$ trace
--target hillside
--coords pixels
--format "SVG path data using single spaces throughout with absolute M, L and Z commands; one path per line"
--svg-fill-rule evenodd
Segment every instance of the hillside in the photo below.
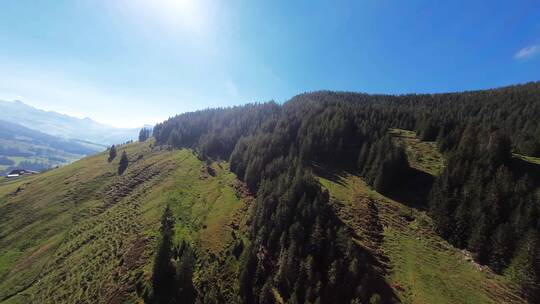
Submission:
M 0 182 L 0 303 L 346 303 L 536 303 L 540 296 L 540 236 L 538 221 L 540 214 L 539 138 L 540 95 L 539 82 L 497 89 L 462 93 L 396 96 L 330 92 L 300 94 L 282 105 L 272 102 L 228 108 L 210 109 L 178 115 L 155 126 L 153 137 L 146 141 L 121 146 L 58 169 L 24 179 Z
M 385 276 L 403 303 L 521 303 L 526 302 L 512 284 L 507 276 L 498 275 L 487 267 L 477 264 L 472 260 L 470 252 L 459 250 L 437 235 L 431 218 L 425 211 L 385 196 L 373 190 L 359 176 L 345 172 L 335 172 L 319 169 L 321 185 L 330 192 L 331 200 L 336 212 L 346 225 L 355 231 L 355 242 L 372 253 Z M 438 175 L 444 162 L 432 142 L 424 142 L 418 139 L 413 131 L 394 129 L 390 131 L 395 137 L 397 145 L 404 145 L 412 167 L 427 174 Z
M 334 179 L 320 178 L 321 184 L 329 190 L 337 212 L 342 220 L 356 232 L 355 242 L 372 252 L 389 282 L 403 303 L 524 303 L 524 299 L 520 297 L 506 279 L 471 261 L 470 255 L 455 248 L 439 237 L 434 231 L 431 219 L 425 213 L 388 198 L 370 189 L 361 179 L 353 175 L 341 175 Z
M 158 144 L 181 148 L 191 148 L 204 158 L 229 159 L 231 169 L 256 196 L 254 223 L 250 232 L 252 244 L 248 251 L 245 273 L 241 278 L 242 297 L 245 302 L 266 303 L 274 298 L 295 302 L 396 302 L 396 297 L 388 281 L 381 280 L 377 264 L 365 260 L 366 250 L 347 241 L 355 233 L 328 206 L 333 205 L 327 194 L 314 179 L 312 172 L 319 168 L 333 168 L 339 172 L 356 175 L 377 192 L 405 205 L 426 212 L 431 219 L 434 233 L 455 247 L 469 252 L 472 260 L 500 275 L 506 273 L 520 296 L 533 303 L 540 299 L 540 263 L 537 258 L 540 248 L 540 236 L 537 219 L 540 215 L 538 167 L 533 160 L 540 154 L 540 82 L 487 90 L 440 94 L 378 95 L 324 91 L 300 94 L 281 106 L 272 102 L 221 109 L 210 109 L 175 116 L 155 126 L 154 135 Z
M 19 168 L 37 170 L 41 171 L 56 166 L 66 164 L 104 149 L 104 147 L 74 140 L 69 140 L 45 134 L 35 130 L 29 129 L 17 124 L 0 120 L 0 173 L 3 173 L 13 168 Z
M 120 177 L 116 172 L 119 157 L 109 164 L 105 153 L 89 157 L 59 169 L 25 179 L 0 183 L 1 244 L 0 261 L 0 303 L 54 302 L 59 303 L 95 303 L 93 298 L 105 303 L 132 302 L 143 299 L 152 275 L 152 262 L 158 238 L 159 218 L 166 205 L 171 206 L 175 219 L 175 244 L 190 243 L 198 255 L 193 274 L 193 283 L 198 293 L 212 292 L 216 298 L 229 302 L 238 301 L 238 282 L 233 278 L 239 275 L 239 261 L 233 252 L 239 241 L 248 243 L 245 227 L 251 196 L 229 170 L 226 162 L 204 163 L 188 150 L 162 150 L 151 141 L 120 146 L 118 151 L 127 151 L 131 161 L 127 171 Z M 386 278 L 403 303 L 517 303 L 523 301 L 508 284 L 505 278 L 475 264 L 466 253 L 458 250 L 437 236 L 426 213 L 385 197 L 371 189 L 357 175 L 343 174 L 323 174 L 319 179 L 323 187 L 329 190 L 334 210 L 341 220 L 354 231 L 354 243 L 368 251 L 374 260 L 370 261 Z M 417 167 L 431 172 L 436 157 L 418 160 Z M 416 141 L 408 146 L 412 157 L 425 149 L 415 149 Z M 453 276 L 445 276 L 450 269 Z M 406 133 L 408 139 L 415 134 Z
M 137 138 L 139 128 L 116 128 L 106 125 L 98 123 L 89 118 L 82 119 L 51 111 L 45 111 L 31 106 L 19 101 L 4 101 L 0 100 L 0 120 L 18 124 L 28 128 L 42 132 L 47 134 L 65 139 L 72 140 L 84 141 L 102 146 L 106 146 L 126 142 Z
M 0 292 L 0 303 L 97 303 L 122 303 L 141 299 L 152 274 L 152 254 L 156 247 L 160 217 L 166 205 L 170 205 L 177 219 L 175 244 L 186 242 L 197 248 L 197 265 L 193 280 L 197 288 L 204 288 L 209 281 L 229 286 L 227 270 L 237 272 L 237 259 L 226 254 L 237 238 L 241 237 L 242 212 L 249 200 L 234 176 L 228 172 L 226 163 L 221 162 L 205 165 L 188 150 L 170 151 L 152 147 L 152 142 L 118 147 L 119 151 L 126 151 L 131 159 L 127 170 L 121 177 L 116 174 L 119 156 L 111 164 L 104 153 L 89 157 L 67 166 L 21 180 L 5 181 L 0 184 Z M 227 269 L 212 270 L 218 265 L 230 265 Z M 235 294 L 233 285 L 223 296 Z

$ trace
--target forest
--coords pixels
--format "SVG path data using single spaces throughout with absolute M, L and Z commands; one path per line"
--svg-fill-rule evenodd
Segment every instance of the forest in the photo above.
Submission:
M 338 303 L 393 302 L 393 297 L 379 281 L 378 274 L 370 269 L 365 252 L 350 242 L 350 232 L 336 217 L 328 205 L 328 193 L 322 190 L 312 173 L 316 166 L 357 173 L 374 189 L 382 193 L 391 193 L 410 176 L 409 163 L 403 147 L 394 144 L 389 134 L 391 128 L 414 130 L 424 141 L 435 141 L 445 160 L 444 168 L 434 181 L 421 185 L 429 192 L 417 206 L 426 210 L 434 220 L 437 232 L 456 247 L 471 250 L 476 261 L 499 273 L 513 269 L 515 282 L 532 302 L 540 299 L 540 264 L 536 258 L 540 252 L 540 196 L 537 189 L 540 183 L 540 167 L 524 163 L 520 156 L 540 156 L 540 82 L 495 89 L 445 94 L 373 95 L 356 93 L 323 91 L 298 95 L 281 105 L 272 101 L 228 108 L 210 109 L 178 115 L 154 127 L 153 132 L 157 144 L 174 148 L 191 148 L 203 159 L 221 159 L 230 161 L 230 167 L 256 197 L 249 234 L 250 244 L 243 252 L 240 282 L 243 301 L 247 303 L 273 303 L 272 289 L 277 289 L 287 303 Z

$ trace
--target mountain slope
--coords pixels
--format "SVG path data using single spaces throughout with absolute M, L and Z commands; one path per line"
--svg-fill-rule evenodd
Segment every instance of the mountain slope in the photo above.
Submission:
M 45 134 L 22 126 L 17 124 L 0 120 L 0 156 L 4 161 L 0 166 L 0 172 L 2 172 L 18 166 L 26 169 L 43 170 L 58 165 L 66 164 L 103 149 L 104 147 L 99 146 L 74 140 L 69 140 Z
M 332 179 L 320 178 L 321 184 L 330 191 L 336 210 L 345 223 L 355 230 L 357 241 L 378 256 L 389 281 L 404 303 L 522 303 L 526 302 L 509 282 L 507 278 L 493 273 L 489 268 L 480 266 L 470 260 L 470 255 L 455 248 L 435 234 L 430 218 L 425 213 L 383 196 L 372 190 L 359 178 L 353 175 L 344 174 Z
M 228 170 L 228 164 L 224 162 L 203 163 L 189 150 L 162 150 L 150 141 L 118 147 L 118 151 L 127 151 L 130 161 L 127 172 L 120 176 L 116 173 L 119 157 L 108 164 L 106 153 L 91 156 L 64 167 L 27 179 L 0 183 L 0 303 L 73 303 L 120 303 L 142 301 L 151 287 L 152 263 L 159 238 L 159 219 L 165 205 L 170 206 L 175 217 L 175 244 L 189 243 L 197 251 L 197 262 L 193 275 L 193 283 L 199 295 L 211 294 L 222 302 L 239 302 L 240 255 L 234 253 L 239 243 L 250 244 L 247 230 L 252 199 L 242 184 Z M 425 213 L 389 199 L 370 189 L 359 177 L 346 174 L 318 177 L 323 187 L 329 190 L 333 207 L 342 221 L 354 231 L 353 240 L 376 260 L 364 262 L 372 263 L 381 274 L 385 274 L 393 289 L 404 303 L 518 303 L 522 301 L 503 278 L 470 262 L 464 254 L 436 236 Z M 423 161 L 417 165 L 428 168 Z
M 159 229 L 159 219 L 166 204 L 174 205 L 174 214 L 179 218 L 175 243 L 186 242 L 197 248 L 198 260 L 207 270 L 219 262 L 222 266 L 227 252 L 235 241 L 242 220 L 240 210 L 248 199 L 241 191 L 234 176 L 228 172 L 224 163 L 204 164 L 189 151 L 170 151 L 153 148 L 151 142 L 117 147 L 121 151 L 126 151 L 131 159 L 127 170 L 121 177 L 116 174 L 119 156 L 111 164 L 104 153 L 78 161 L 73 164 L 22 180 L 1 182 L 0 187 L 0 303 L 120 303 L 142 298 L 151 277 L 152 253 L 156 247 L 156 239 Z M 196 275 L 195 283 L 200 288 L 207 280 L 218 281 L 219 276 L 212 276 L 209 270 Z M 228 262 L 233 272 L 236 259 L 228 257 Z M 220 275 L 227 274 L 220 268 Z
M 124 142 L 137 138 L 139 129 L 121 128 L 116 128 L 98 123 L 88 118 L 81 119 L 51 111 L 44 111 L 25 104 L 20 101 L 9 102 L 0 100 L 0 120 L 16 123 L 31 129 L 40 131 L 51 135 L 68 139 L 72 139 L 90 142 L 105 146 Z
M 344 245 L 351 232 L 328 208 L 328 196 L 313 179 L 311 172 L 318 166 L 338 168 L 342 171 L 358 175 L 375 190 L 408 205 L 427 211 L 433 220 L 434 231 L 457 248 L 469 250 L 474 260 L 500 274 L 509 272 L 520 293 L 533 303 L 540 299 L 540 261 L 536 258 L 540 249 L 540 233 L 537 219 L 540 213 L 537 166 L 525 164 L 527 158 L 517 159 L 514 155 L 538 156 L 540 152 L 540 82 L 488 90 L 443 94 L 375 95 L 325 91 L 301 94 L 282 105 L 271 102 L 223 109 L 210 109 L 176 116 L 155 126 L 154 135 L 158 144 L 194 149 L 203 157 L 230 159 L 231 168 L 257 197 L 248 260 L 242 282 L 245 302 L 266 303 L 274 297 L 295 302 L 365 302 L 372 301 L 395 302 L 395 297 L 383 280 L 379 280 L 373 265 L 361 257 L 369 254 L 360 246 Z M 434 142 L 429 145 L 418 144 L 415 149 L 434 147 L 445 157 L 444 166 L 436 165 L 425 171 L 417 165 L 423 158 L 409 159 L 411 152 L 395 141 L 410 141 L 406 136 L 398 140 L 390 133 L 392 129 L 416 131 L 420 140 Z M 375 281 L 383 284 L 369 284 Z
M 92 302 L 94 298 L 103 303 L 131 301 L 142 297 L 151 275 L 152 254 L 155 248 L 160 214 L 165 205 L 170 205 L 178 220 L 175 227 L 177 244 L 187 240 L 197 248 L 199 264 L 194 281 L 201 294 L 208 288 L 229 302 L 236 298 L 238 288 L 233 277 L 238 275 L 238 260 L 228 251 L 233 249 L 237 239 L 248 241 L 241 228 L 245 223 L 250 198 L 242 186 L 227 169 L 227 163 L 213 163 L 209 166 L 199 160 L 189 150 L 169 151 L 153 147 L 151 141 L 118 147 L 130 155 L 131 162 L 123 176 L 116 174 L 118 158 L 109 164 L 104 153 L 81 160 L 71 165 L 20 181 L 5 181 L 0 184 L 1 243 L 0 262 L 0 295 L 5 303 L 24 303 L 30 301 L 45 303 Z M 470 299 L 484 303 L 494 303 L 512 295 L 498 277 L 467 262 L 462 253 L 435 236 L 430 230 L 426 215 L 382 196 L 368 188 L 358 177 L 346 175 L 337 179 L 319 178 L 324 187 L 329 189 L 337 214 L 356 231 L 355 241 L 378 257 L 384 255 L 390 260 L 379 271 L 389 274 L 390 281 L 406 303 L 452 303 L 458 299 L 465 303 Z M 375 226 L 365 226 L 369 222 L 367 202 L 375 202 L 378 220 L 384 229 L 377 239 Z M 422 270 L 436 267 L 452 268 L 454 276 L 444 279 L 444 284 L 436 285 L 445 275 L 445 271 L 422 274 Z M 419 263 L 415 267 L 403 269 L 408 263 Z
M 540 130 L 536 118 L 540 115 L 539 82 L 493 90 L 447 94 L 394 96 L 328 92 L 305 93 L 280 106 L 273 102 L 221 109 L 211 109 L 178 115 L 156 126 L 151 141 L 118 146 L 118 156 L 109 164 L 106 152 L 50 172 L 18 181 L 5 181 L 0 187 L 0 298 L 7 302 L 71 302 L 222 303 L 508 303 L 537 302 L 540 280 L 538 215 L 540 194 L 537 158 Z M 123 175 L 119 164 L 130 163 Z
M 402 303 L 522 303 L 527 302 L 510 281 L 508 276 L 496 274 L 487 267 L 477 264 L 472 260 L 470 252 L 459 250 L 437 235 L 432 219 L 422 208 L 412 207 L 408 204 L 385 196 L 370 188 L 359 176 L 341 171 L 330 171 L 319 169 L 319 180 L 322 186 L 330 192 L 332 203 L 336 212 L 346 225 L 355 231 L 355 241 L 366 248 L 376 256 L 387 279 L 399 295 Z M 419 141 L 414 132 L 396 129 L 390 131 L 396 138 L 396 145 L 405 145 L 410 160 L 414 160 L 414 167 L 428 174 L 437 175 L 444 163 L 432 142 Z

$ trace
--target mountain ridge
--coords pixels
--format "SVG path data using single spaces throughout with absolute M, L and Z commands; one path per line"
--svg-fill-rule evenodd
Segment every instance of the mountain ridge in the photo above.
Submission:
M 33 129 L 55 136 L 63 137 L 69 139 L 74 139 L 83 140 L 106 146 L 120 143 L 135 139 L 137 138 L 139 128 L 118 128 L 96 122 L 89 117 L 79 118 L 53 111 L 42 110 L 27 104 L 19 100 L 10 101 L 0 100 L 0 119 L 3 120 L 15 122 L 28 128 Z

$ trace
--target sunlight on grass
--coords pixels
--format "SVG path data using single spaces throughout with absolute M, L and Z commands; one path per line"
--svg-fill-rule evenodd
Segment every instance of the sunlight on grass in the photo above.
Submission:
M 439 152 L 435 142 L 430 142 L 422 141 L 416 137 L 416 133 L 412 131 L 400 129 L 390 129 L 389 131 L 397 142 L 398 143 L 404 145 L 408 160 L 411 167 L 435 176 L 439 174 L 444 166 L 444 160 L 442 154 Z
M 4 180 L 0 185 L 0 301 L 6 300 L 10 303 L 85 302 L 98 298 L 110 301 L 120 293 L 125 300 L 140 298 L 130 286 L 150 284 L 153 255 L 156 244 L 161 214 L 166 205 L 170 205 L 176 218 L 176 244 L 183 240 L 193 243 L 198 249 L 200 260 L 210 259 L 210 254 L 220 255 L 234 245 L 230 224 L 239 208 L 245 205 L 233 186 L 237 181 L 235 175 L 229 172 L 227 163 L 211 163 L 213 175 L 208 174 L 207 165 L 188 150 L 153 149 L 153 139 L 143 143 L 134 143 L 117 147 L 119 154 L 124 150 L 128 153 L 130 164 L 122 177 L 117 174 L 119 157 L 108 163 L 106 152 L 83 159 L 70 165 L 37 175 L 15 180 Z M 200 280 L 219 276 L 206 268 L 202 273 L 194 274 Z M 229 258 L 227 262 L 229 275 L 234 275 L 238 262 Z M 218 269 L 209 262 L 207 267 Z M 230 287 L 230 293 L 238 289 Z
M 331 179 L 319 177 L 320 184 L 329 191 L 331 198 L 344 222 L 355 230 L 361 239 L 356 242 L 370 250 L 376 250 L 375 254 L 383 254 L 388 260 L 389 269 L 386 278 L 404 303 L 501 303 L 520 303 L 520 298 L 515 295 L 503 276 L 496 275 L 486 268 L 478 266 L 466 258 L 463 253 L 438 236 L 433 230 L 431 220 L 425 212 L 416 210 L 386 197 L 369 188 L 359 177 L 349 174 L 343 174 Z M 384 228 L 383 239 L 378 248 L 372 248 L 373 244 L 365 241 L 365 236 L 372 232 L 370 228 L 361 226 L 362 221 L 353 219 L 356 215 L 363 218 L 364 214 L 358 214 L 355 198 L 364 197 L 375 201 L 378 208 L 378 216 Z

